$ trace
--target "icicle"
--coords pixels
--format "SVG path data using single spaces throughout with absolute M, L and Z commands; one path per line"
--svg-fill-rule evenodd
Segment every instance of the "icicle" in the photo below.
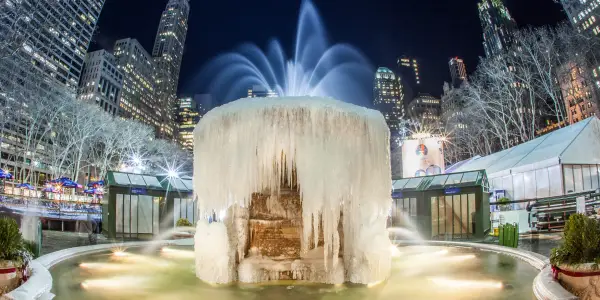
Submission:
M 319 214 L 317 213 L 313 213 L 312 217 L 313 221 L 313 228 L 312 226 L 313 232 L 312 231 L 313 236 L 314 248 L 316 248 L 318 247 L 319 235 Z
M 377 211 L 388 211 L 390 204 L 390 192 L 391 188 L 389 154 L 389 131 L 382 115 L 378 112 L 331 99 L 304 97 L 291 98 L 264 98 L 244 99 L 226 104 L 211 111 L 204 116 L 194 131 L 194 192 L 200 214 L 212 211 L 223 211 L 235 204 L 248 209 L 253 192 L 260 192 L 267 189 L 274 195 L 278 195 L 283 181 L 297 185 L 301 197 L 303 225 L 301 250 L 304 256 L 310 248 L 312 234 L 315 248 L 318 244 L 320 225 L 324 235 L 326 258 L 333 257 L 332 265 L 336 265 L 341 243 L 344 243 L 344 260 L 356 257 L 368 257 L 366 264 L 372 265 L 374 272 L 354 277 L 356 282 L 382 280 L 381 275 L 386 273 L 386 258 L 372 259 L 381 255 L 372 247 L 379 247 L 386 241 L 378 240 L 385 235 L 385 219 L 373 218 Z M 341 242 L 338 232 L 340 209 L 343 213 L 342 225 L 345 236 Z M 357 265 L 355 269 L 347 268 L 346 272 L 350 274 L 367 269 Z M 370 215 L 362 213 L 363 207 L 373 205 L 376 209 L 369 209 Z M 276 207 L 271 201 L 269 207 Z

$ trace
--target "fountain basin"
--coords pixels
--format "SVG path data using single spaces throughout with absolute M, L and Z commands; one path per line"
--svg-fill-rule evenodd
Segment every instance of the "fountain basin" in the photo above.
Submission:
M 334 285 L 310 283 L 302 280 L 288 281 L 272 281 L 261 284 L 235 284 L 214 286 L 200 281 L 194 275 L 191 240 L 182 240 L 174 242 L 161 242 L 160 246 L 169 245 L 166 251 L 159 250 L 147 255 L 139 254 L 148 243 L 125 243 L 122 248 L 126 250 L 115 258 L 110 245 L 98 245 L 68 249 L 42 257 L 36 261 L 40 268 L 48 267 L 52 275 L 49 286 L 35 278 L 43 272 L 35 272 L 31 280 L 42 288 L 52 286 L 52 291 L 61 299 L 111 299 L 117 295 L 131 299 L 193 299 L 206 297 L 218 299 L 239 299 L 251 297 L 263 299 L 302 299 L 318 297 L 329 299 L 363 299 L 367 298 L 386 299 L 410 298 L 481 299 L 569 299 L 551 291 L 554 286 L 544 286 L 545 296 L 540 296 L 533 284 L 539 272 L 546 264 L 544 258 L 528 252 L 491 245 L 451 242 L 440 242 L 426 243 L 430 246 L 401 246 L 394 253 L 391 276 L 387 281 L 370 285 L 340 284 Z M 119 261 L 119 257 L 126 259 Z

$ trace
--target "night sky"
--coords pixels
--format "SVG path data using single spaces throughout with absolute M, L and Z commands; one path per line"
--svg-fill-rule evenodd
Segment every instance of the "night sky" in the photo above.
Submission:
M 480 22 L 478 16 L 476 0 L 314 0 L 315 5 L 319 9 L 331 42 L 345 42 L 353 45 L 362 51 L 375 67 L 386 66 L 395 69 L 396 58 L 403 54 L 414 56 L 420 59 L 424 90 L 437 96 L 441 94 L 443 81 L 450 81 L 448 63 L 449 57 L 458 56 L 464 58 L 468 73 L 473 72 L 480 56 L 484 55 Z M 271 37 L 278 38 L 291 56 L 301 0 L 223 0 L 211 1 L 191 0 L 191 13 L 181 76 L 179 94 L 186 95 L 203 92 L 204 83 L 194 81 L 204 64 L 220 53 L 231 51 L 243 42 L 252 42 L 263 48 Z M 161 14 L 168 0 L 107 0 L 98 25 L 96 36 L 90 50 L 103 48 L 112 50 L 115 39 L 133 37 L 139 40 L 146 50 L 151 51 Z M 506 5 L 520 27 L 555 24 L 566 19 L 560 5 L 551 0 L 505 0 Z

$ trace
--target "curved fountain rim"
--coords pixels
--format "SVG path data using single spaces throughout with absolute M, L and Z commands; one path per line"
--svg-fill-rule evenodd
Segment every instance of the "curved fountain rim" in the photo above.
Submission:
M 114 243 L 93 245 L 69 248 L 54 252 L 41 256 L 30 263 L 31 275 L 27 282 L 11 292 L 0 297 L 0 300 L 11 299 L 52 299 L 53 295 L 49 294 L 52 288 L 53 280 L 49 270 L 52 267 L 64 261 L 74 257 L 106 251 L 116 247 L 141 247 L 150 245 L 159 246 L 193 246 L 193 239 L 181 239 L 179 240 L 168 240 L 154 241 L 134 242 Z
M 567 300 L 576 299 L 578 298 L 566 290 L 556 281 L 553 278 L 550 265 L 548 260 L 545 256 L 528 251 L 509 248 L 491 244 L 483 244 L 467 242 L 445 241 L 422 241 L 423 245 L 438 246 L 461 247 L 472 248 L 484 251 L 491 251 L 508 255 L 518 258 L 528 263 L 541 272 L 535 278 L 533 284 L 534 293 L 537 299 L 560 300 Z M 52 286 L 52 278 L 48 269 L 68 259 L 78 256 L 105 251 L 115 247 L 115 244 L 102 244 L 79 247 L 65 249 L 45 255 L 35 260 L 31 264 L 32 274 L 27 282 L 11 292 L 3 296 L 0 299 L 38 299 L 43 298 L 52 299 L 47 297 L 50 293 Z M 188 246 L 193 245 L 193 239 L 183 239 L 179 240 L 150 241 L 146 242 L 129 242 L 118 244 L 118 246 L 129 247 L 138 247 L 150 245 L 160 246 L 175 245 Z M 402 244 L 419 244 L 415 242 L 396 241 Z
M 394 241 L 395 244 L 406 245 L 410 245 L 423 244 L 431 246 L 438 246 L 459 247 L 472 248 L 484 251 L 490 251 L 512 256 L 528 263 L 533 267 L 540 271 L 533 281 L 533 289 L 535 297 L 542 300 L 574 300 L 578 298 L 564 288 L 554 279 L 548 257 L 541 255 L 533 252 L 491 244 L 476 243 L 470 242 L 446 241 L 424 241 L 420 242 L 406 241 Z

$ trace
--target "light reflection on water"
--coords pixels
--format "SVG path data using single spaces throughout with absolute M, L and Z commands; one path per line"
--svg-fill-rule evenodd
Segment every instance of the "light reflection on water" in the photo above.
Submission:
M 53 293 L 57 294 L 57 299 L 219 299 L 227 300 L 248 299 L 284 299 L 293 300 L 316 299 L 370 299 L 533 299 L 532 282 L 538 271 L 526 263 L 511 257 L 491 252 L 481 252 L 471 249 L 424 246 L 400 247 L 394 258 L 392 275 L 389 280 L 368 288 L 363 285 L 328 285 L 294 281 L 282 281 L 256 285 L 238 284 L 223 286 L 214 286 L 201 282 L 195 277 L 193 258 L 185 253 L 190 253 L 190 248 L 172 247 L 165 251 L 158 251 L 152 256 L 141 256 L 133 249 L 127 250 L 129 260 L 116 260 L 108 253 L 75 258 L 64 262 L 51 269 L 54 280 Z

